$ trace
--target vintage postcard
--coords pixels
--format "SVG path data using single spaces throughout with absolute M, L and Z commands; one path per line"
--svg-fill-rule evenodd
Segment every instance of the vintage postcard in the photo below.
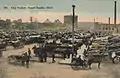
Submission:
M 120 78 L 120 48 L 120 0 L 0 0 L 0 58 L 0 78 Z

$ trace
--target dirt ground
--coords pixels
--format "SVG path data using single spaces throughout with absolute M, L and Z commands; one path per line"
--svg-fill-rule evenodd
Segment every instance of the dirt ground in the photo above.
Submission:
M 91 70 L 78 70 L 76 71 L 72 69 L 69 65 L 60 65 L 56 63 L 52 64 L 53 63 L 44 63 L 34 62 L 30 62 L 30 67 L 29 69 L 21 66 L 19 65 L 15 65 L 17 66 L 10 64 L 8 64 L 6 59 L 6 64 L 5 64 L 7 71 L 8 77 L 10 78 L 120 78 L 119 74 L 115 74 L 114 73 L 117 72 L 118 73 L 118 71 L 116 71 L 117 70 L 120 68 L 119 65 L 106 64 L 102 64 L 101 69 L 99 69 L 97 68 L 97 64 L 95 64 L 93 65 Z M 27 49 L 28 47 L 31 48 L 34 46 L 32 45 L 27 45 L 29 46 L 24 46 L 26 47 L 22 49 L 17 49 L 15 51 L 12 47 L 8 47 L 7 49 L 8 50 L 4 52 L 4 58 L 8 58 L 6 57 L 13 54 L 20 54 L 25 51 L 27 51 Z M 113 76 L 115 75 L 117 75 L 118 75 L 117 77 Z M 56 60 L 59 61 L 61 60 Z M 115 71 L 113 70 L 115 69 Z M 111 72 L 113 73 L 111 74 Z M 114 75 L 113 75 L 112 74 L 114 74 Z

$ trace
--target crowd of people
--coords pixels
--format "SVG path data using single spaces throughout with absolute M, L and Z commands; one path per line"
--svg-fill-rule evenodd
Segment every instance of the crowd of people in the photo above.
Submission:
M 25 35 L 26 38 L 29 37 L 26 41 L 31 43 L 32 45 L 32 41 L 33 42 L 41 40 L 41 37 L 46 37 L 42 40 L 45 42 L 35 42 L 39 44 L 39 43 L 43 45 L 39 45 L 39 47 L 35 46 L 37 45 L 33 46 L 33 48 L 31 48 L 33 49 L 28 48 L 28 51 L 22 54 L 22 65 L 26 65 L 27 68 L 29 68 L 29 63 L 32 56 L 31 50 L 33 50 L 33 52 L 35 56 L 36 57 L 38 58 L 40 62 L 47 62 L 48 57 L 51 57 L 52 59 L 52 63 L 56 62 L 55 59 L 55 54 L 57 54 L 53 51 L 54 50 L 49 48 L 53 48 L 55 49 L 59 48 L 62 49 L 61 47 L 62 45 L 67 43 L 68 44 L 66 48 L 64 48 L 68 51 L 64 51 L 60 53 L 63 54 L 63 58 L 65 59 L 67 55 L 68 58 L 70 58 L 70 54 L 72 51 L 71 47 L 69 50 L 68 45 L 71 45 L 72 44 L 72 40 L 70 40 L 72 36 L 71 37 L 71 32 L 67 32 L 57 33 L 59 32 L 54 33 L 50 33 L 38 34 L 35 33 L 29 34 L 27 31 L 26 35 L 24 32 L 24 35 L 21 36 L 22 39 L 24 36 Z M 77 51 L 80 47 L 81 45 L 85 44 L 88 49 L 90 48 L 90 45 L 92 45 L 92 42 L 94 38 L 95 40 L 96 36 L 94 33 L 86 32 L 88 33 L 83 33 L 83 36 L 82 33 L 76 32 L 75 37 L 75 43 L 74 52 L 77 56 Z M 52 41 L 53 47 L 51 47 L 52 45 L 47 42 L 50 39 L 53 39 L 53 43 Z M 88 56 L 86 55 L 88 51 L 86 50 L 85 49 L 83 54 L 86 58 Z M 60 40 L 60 43 L 59 47 L 56 47 L 59 43 L 56 43 L 56 40 Z M 3 53 L 4 52 L 0 51 L 0 57 L 2 57 Z M 81 61 L 85 60 L 80 57 L 82 56 L 80 56 L 77 58 L 80 59 Z M 46 44 L 48 43 L 49 46 L 46 47 Z M 37 36 L 38 35 L 40 36 Z

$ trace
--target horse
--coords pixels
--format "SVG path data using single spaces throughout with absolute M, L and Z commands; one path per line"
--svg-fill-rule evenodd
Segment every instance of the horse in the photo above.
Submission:
M 87 58 L 87 63 L 89 67 L 90 70 L 91 68 L 91 67 L 93 63 L 97 63 L 98 65 L 99 70 L 100 69 L 101 61 L 102 63 L 103 54 L 98 54 L 94 55 L 88 55 Z

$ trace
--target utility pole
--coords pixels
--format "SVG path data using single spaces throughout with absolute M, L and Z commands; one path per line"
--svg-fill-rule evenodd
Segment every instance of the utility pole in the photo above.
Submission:
M 33 17 L 30 17 L 30 28 L 29 27 L 30 31 L 33 30 L 31 27 L 33 27 Z
M 108 19 L 109 28 L 109 32 L 111 30 L 110 23 L 111 25 L 110 20 L 110 16 Z
M 75 17 L 75 5 L 72 5 L 73 11 L 72 24 L 72 51 L 74 55 L 74 25 L 75 19 L 74 21 Z
M 109 16 L 108 21 L 109 26 L 111 23 L 110 22 L 111 20 Z
M 95 31 L 94 29 L 95 33 L 97 28 L 96 25 L 96 20 L 95 16 L 93 20 L 94 22 L 94 27 Z
M 117 9 L 116 5 L 117 1 L 114 1 L 114 25 L 116 29 L 116 30 L 118 34 L 118 29 L 116 25 L 116 19 L 117 15 L 116 12 L 117 14 Z

